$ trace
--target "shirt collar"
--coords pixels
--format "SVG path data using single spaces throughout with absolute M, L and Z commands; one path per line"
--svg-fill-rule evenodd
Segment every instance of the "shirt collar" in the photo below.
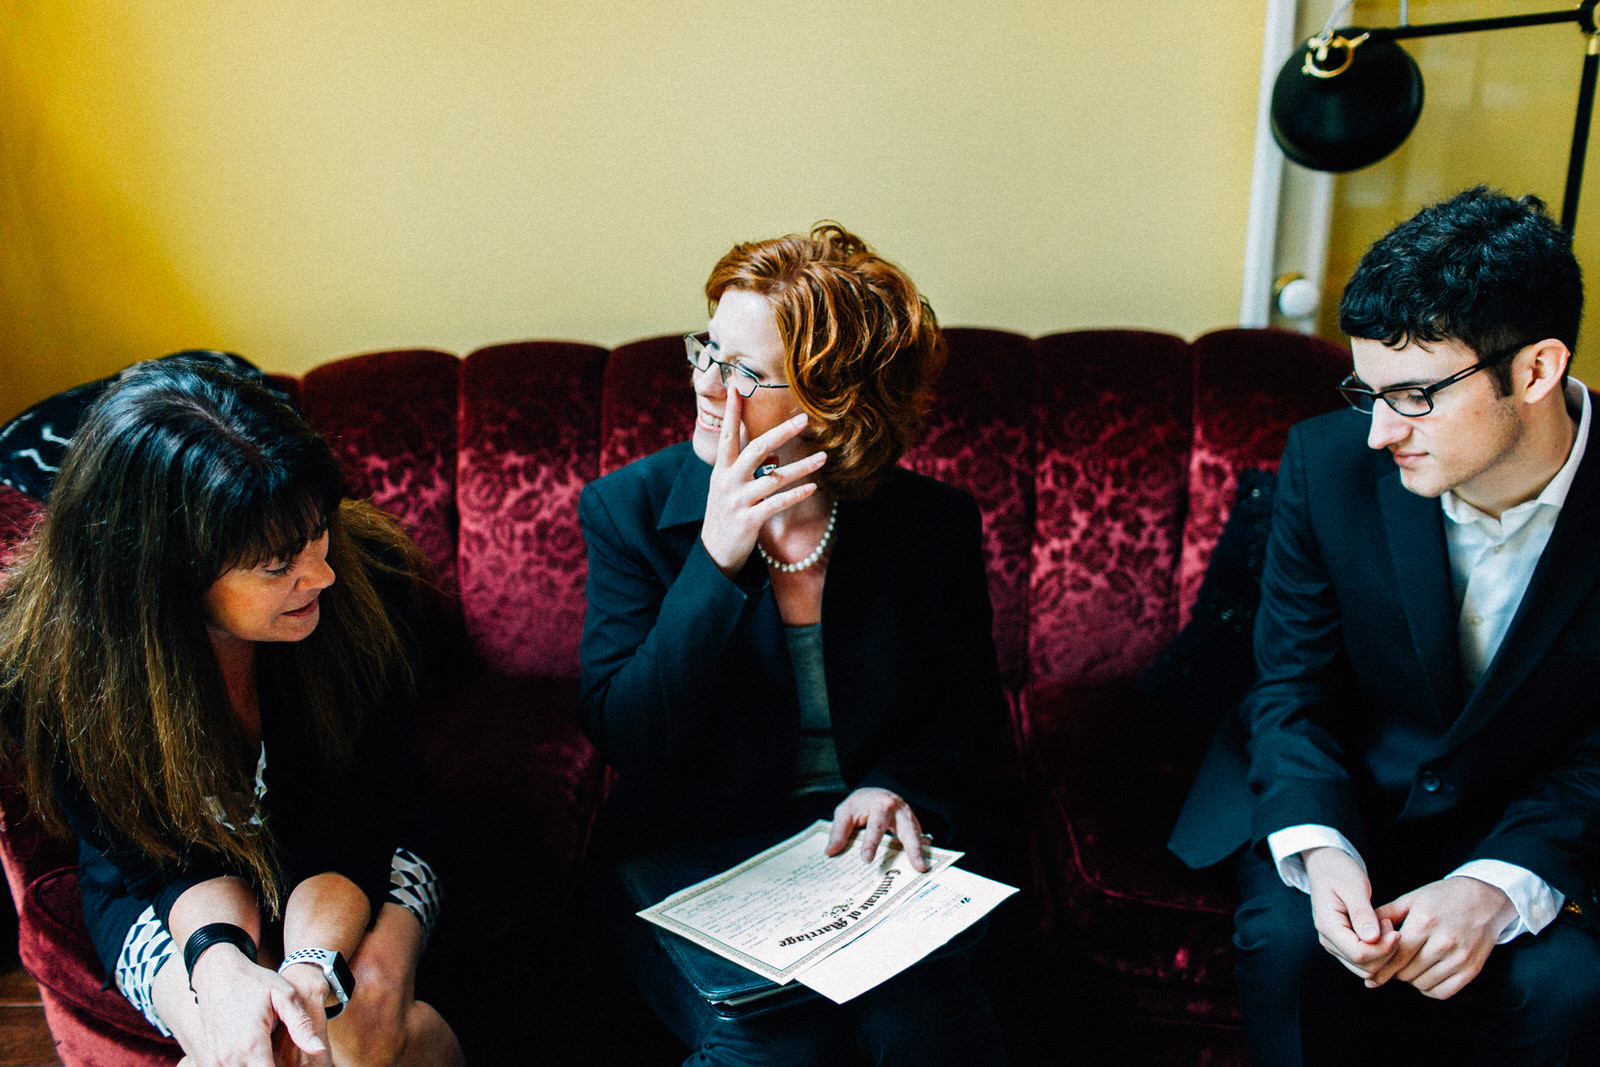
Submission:
M 1564 397 L 1569 414 L 1579 414 L 1579 425 L 1566 461 L 1537 497 L 1507 510 L 1500 518 L 1502 524 L 1507 517 L 1530 512 L 1543 505 L 1550 505 L 1558 510 L 1563 506 L 1585 451 L 1591 420 L 1591 401 L 1588 389 L 1584 384 L 1569 375 L 1565 388 Z M 1469 524 L 1492 517 L 1461 499 L 1450 489 L 1441 495 L 1442 510 L 1449 519 L 1460 524 Z

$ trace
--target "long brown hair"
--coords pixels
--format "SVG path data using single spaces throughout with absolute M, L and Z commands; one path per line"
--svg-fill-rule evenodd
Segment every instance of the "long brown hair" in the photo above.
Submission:
M 293 409 L 256 384 L 207 364 L 170 359 L 132 367 L 88 413 L 66 454 L 45 517 L 0 590 L 0 676 L 9 736 L 16 738 L 28 795 L 49 828 L 67 830 L 55 793 L 69 775 L 95 803 L 103 827 L 158 862 L 180 868 L 193 849 L 210 851 L 255 885 L 270 913 L 277 914 L 283 887 L 270 827 L 236 833 L 217 819 L 215 803 L 233 827 L 250 827 L 255 759 L 235 718 L 205 626 L 204 595 L 227 569 L 292 558 L 326 527 L 336 583 L 322 592 L 321 622 L 310 636 L 284 650 L 290 690 L 303 698 L 307 733 L 335 764 L 348 760 L 366 715 L 391 688 L 413 686 L 405 640 L 375 591 L 371 576 L 382 568 L 415 573 L 421 555 L 394 523 L 369 505 L 343 499 L 342 478 L 329 448 Z
M 846 500 L 866 497 L 915 440 L 929 409 L 932 386 L 945 360 L 945 344 L 934 313 L 906 273 L 835 222 L 821 222 L 807 236 L 793 235 L 737 245 L 718 261 L 704 289 L 713 309 L 727 289 L 747 289 L 768 298 L 785 348 L 785 371 L 795 400 L 813 420 L 813 442 L 830 456 L 817 481 Z

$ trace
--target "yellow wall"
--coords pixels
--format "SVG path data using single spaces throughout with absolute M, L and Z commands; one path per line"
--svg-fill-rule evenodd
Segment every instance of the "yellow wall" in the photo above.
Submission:
M 1414 132 L 1394 154 L 1374 166 L 1337 179 L 1326 291 L 1336 297 L 1326 304 L 1319 332 L 1338 339 L 1336 298 L 1365 248 L 1398 222 L 1425 206 L 1481 182 L 1517 196 L 1531 191 L 1545 200 L 1553 217 L 1560 216 L 1586 38 L 1574 24 L 1453 35 L 1402 42 L 1423 73 L 1426 103 Z M 1600 312 L 1600 154 L 1592 149 L 1600 134 L 1598 125 L 1592 137 L 1574 236 L 1576 251 L 1587 282 L 1590 321 Z M 1562 10 L 1574 5 L 1548 0 L 1409 0 L 1410 22 L 1419 24 Z M 1360 0 L 1342 23 L 1369 26 L 1397 26 L 1398 14 L 1395 3 Z M 1590 385 L 1600 386 L 1600 357 L 1592 350 L 1596 329 L 1591 322 L 1580 335 L 1573 372 Z
M 996 325 L 1032 333 L 1079 326 L 1136 325 L 1192 334 L 1237 320 L 1263 10 L 1257 3 L 1090 0 L 474 0 L 0 0 L 0 419 L 65 386 L 161 352 L 197 345 L 231 348 L 270 368 L 296 371 L 357 350 L 424 344 L 461 352 L 501 339 L 566 338 L 608 343 L 698 326 L 705 312 L 698 290 L 712 263 L 730 244 L 837 218 L 912 271 L 947 324 Z

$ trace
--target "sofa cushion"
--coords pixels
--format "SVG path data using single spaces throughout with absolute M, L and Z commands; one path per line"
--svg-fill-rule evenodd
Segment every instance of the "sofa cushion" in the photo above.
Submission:
M 326 438 L 342 466 L 352 494 L 366 498 L 396 517 L 434 565 L 445 587 L 456 589 L 455 433 L 459 360 L 447 353 L 424 349 L 377 352 L 320 365 L 303 376 L 299 403 L 314 428 Z
M 668 446 L 690 438 L 694 420 L 694 405 L 690 369 L 686 362 L 684 344 L 680 335 L 667 335 L 629 343 L 612 350 L 606 370 L 601 421 L 601 445 L 600 473 L 608 473 Z
M 984 537 L 997 655 L 1003 680 L 1019 686 L 1026 671 L 1028 554 L 1034 520 L 1032 422 L 1033 344 L 1022 335 L 997 330 L 956 328 L 945 331 L 950 357 L 937 385 L 934 404 L 923 437 L 907 454 L 903 465 L 971 492 L 983 512 Z
M 1212 723 L 1237 706 L 1254 678 L 1253 625 L 1260 599 L 1260 583 L 1271 522 L 1276 475 L 1263 469 L 1246 469 L 1237 473 L 1237 497 L 1213 551 L 1188 623 L 1138 678 L 1141 691 L 1165 707 L 1187 710 Z
M 1036 522 L 1031 554 L 1030 615 L 1030 676 L 1034 681 L 1127 678 L 1137 673 L 1176 632 L 1175 574 L 1187 487 L 1192 377 L 1188 344 L 1175 336 L 1138 330 L 1082 331 L 1047 336 L 1036 341 Z
M 448 924 L 451 938 L 481 941 L 519 932 L 526 935 L 565 910 L 573 893 L 604 788 L 604 765 L 578 727 L 576 678 L 517 677 L 482 670 L 432 710 L 430 719 L 418 723 L 421 751 L 449 835 L 445 906 L 441 921 L 441 936 Z
M 493 670 L 508 674 L 576 678 L 578 642 L 584 611 L 585 552 L 577 516 L 577 495 L 597 475 L 601 388 L 607 352 L 595 346 L 554 342 L 530 342 L 491 346 L 469 355 L 462 368 L 459 491 L 462 610 L 475 648 Z
M 1033 725 L 1028 762 L 1041 863 L 1055 910 L 1052 925 L 1066 952 L 1127 983 L 1148 1017 L 1219 1024 L 1238 1022 L 1232 991 L 1232 913 L 1237 900 L 1230 866 L 1197 872 L 1188 869 L 1164 848 L 1206 738 L 1194 721 L 1144 699 L 1129 681 L 1102 684 L 1059 683 L 1033 687 L 1025 694 L 1027 718 Z
M 1225 329 L 1203 335 L 1194 342 L 1194 439 L 1188 474 L 1189 493 L 1178 579 L 1180 623 L 1186 622 L 1201 583 L 1209 557 L 1235 494 L 1235 472 L 1257 466 L 1275 471 L 1291 425 L 1342 404 L 1334 388 L 1350 367 L 1348 350 L 1324 339 L 1278 329 Z

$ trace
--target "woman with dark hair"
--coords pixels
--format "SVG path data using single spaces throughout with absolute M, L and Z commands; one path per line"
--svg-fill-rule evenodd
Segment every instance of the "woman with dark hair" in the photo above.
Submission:
M 460 1063 L 460 1047 L 443 1017 L 413 996 L 416 965 L 438 909 L 438 883 L 429 864 L 403 721 L 417 689 L 413 670 L 419 553 L 394 523 L 369 505 L 347 500 L 331 450 L 293 410 L 257 384 L 207 364 L 175 358 L 131 367 L 91 410 L 73 437 L 40 528 L 0 590 L 0 700 L 33 804 L 50 827 L 77 833 L 86 923 L 112 983 L 195 1064 Z
M 809 233 L 738 245 L 719 261 L 705 287 L 712 314 L 708 331 L 686 337 L 696 413 L 692 440 L 656 453 L 589 485 L 579 501 L 589 556 L 588 607 L 581 649 L 584 727 L 617 773 L 601 837 L 621 870 L 640 857 L 697 854 L 719 839 L 777 841 L 819 817 L 831 818 L 830 856 L 852 847 L 869 860 L 892 833 L 922 870 L 926 840 L 972 851 L 996 792 L 992 758 L 1004 712 L 992 641 L 979 509 L 967 494 L 896 466 L 920 427 L 945 349 L 933 312 L 904 273 L 830 222 Z M 1004 1061 L 993 1016 L 960 951 L 946 953 L 839 1007 L 815 999 L 733 1022 L 710 1009 L 630 911 L 648 902 L 617 901 L 623 957 L 652 1006 L 693 1051 L 688 1063 L 841 1064 L 851 1062 L 977 1065 Z

